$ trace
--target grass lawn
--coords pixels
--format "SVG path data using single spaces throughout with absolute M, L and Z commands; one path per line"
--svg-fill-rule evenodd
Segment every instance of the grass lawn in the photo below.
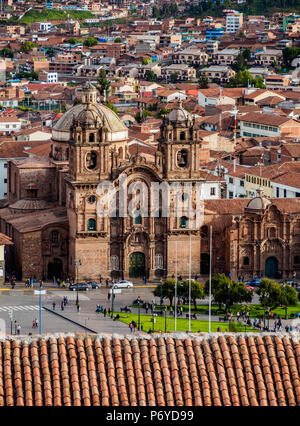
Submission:
M 165 330 L 165 317 L 155 317 L 155 323 L 153 327 L 152 319 L 153 317 L 150 315 L 142 315 L 141 313 L 140 318 L 141 325 L 143 326 L 143 331 L 147 332 L 150 327 L 152 331 L 156 331 L 161 330 L 163 333 Z M 191 320 L 191 332 L 209 332 L 209 322 L 200 320 Z M 119 320 L 129 325 L 133 319 L 138 326 L 138 314 L 129 314 L 119 313 L 120 317 Z M 236 323 L 230 325 L 230 331 L 238 332 L 238 331 L 242 332 L 259 331 L 248 326 L 245 329 L 245 325 Z M 229 331 L 229 323 L 211 322 L 211 331 L 216 333 L 219 326 L 222 332 Z M 177 319 L 177 331 L 188 331 L 189 325 L 189 319 Z M 171 332 L 175 331 L 175 319 L 167 316 L 167 332 Z
M 264 315 L 265 309 L 259 304 L 254 304 L 250 305 L 232 305 L 231 310 L 235 316 L 238 311 L 245 310 L 249 311 L 250 315 L 250 318 L 256 318 L 260 317 Z M 193 304 L 191 307 L 191 312 L 193 313 L 195 312 L 200 314 L 205 315 L 208 309 L 208 304 L 203 305 L 197 305 L 197 310 L 195 310 Z M 295 315 L 300 312 L 300 304 L 288 307 L 287 311 L 289 320 L 291 318 L 291 314 Z M 225 309 L 221 308 L 220 310 L 218 305 L 212 305 L 212 315 L 218 315 L 222 316 L 226 314 Z M 281 319 L 285 319 L 285 308 L 279 307 L 271 311 L 272 312 L 278 315 Z M 183 312 L 188 312 L 188 305 L 183 305 Z M 156 305 L 155 310 L 159 310 L 161 305 Z M 138 305 L 133 305 L 133 307 L 138 308 Z M 162 304 L 162 309 L 166 308 Z M 168 304 L 167 306 L 168 310 L 169 308 Z

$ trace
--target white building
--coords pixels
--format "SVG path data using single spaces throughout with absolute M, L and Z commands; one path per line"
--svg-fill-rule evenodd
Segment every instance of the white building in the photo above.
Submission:
M 21 127 L 21 121 L 15 116 L 4 116 L 0 117 L 0 132 L 4 132 L 7 134 L 14 132 L 20 131 Z
M 226 32 L 229 33 L 235 33 L 242 28 L 243 24 L 243 14 L 237 11 L 234 11 L 234 10 L 229 13 L 226 14 Z

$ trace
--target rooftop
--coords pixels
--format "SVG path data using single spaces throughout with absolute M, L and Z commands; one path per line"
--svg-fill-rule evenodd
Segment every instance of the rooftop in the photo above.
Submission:
M 124 337 L 117 335 L 66 335 L 62 334 L 38 337 L 3 338 L 0 344 L 1 361 L 0 366 L 0 406 L 262 406 L 300 406 L 300 390 L 299 369 L 300 347 L 299 334 L 295 333 L 229 334 L 190 334 L 178 333 L 173 335 L 131 336 Z

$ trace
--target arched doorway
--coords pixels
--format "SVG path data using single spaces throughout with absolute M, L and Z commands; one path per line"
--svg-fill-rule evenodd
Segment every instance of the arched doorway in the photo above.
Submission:
M 63 264 L 60 258 L 50 258 L 48 265 L 48 279 L 53 279 L 53 277 L 57 278 L 61 278 L 62 276 L 63 268 Z
M 278 278 L 278 260 L 274 257 L 270 257 L 266 260 L 265 267 L 265 276 L 269 278 Z
M 132 278 L 137 278 L 146 276 L 146 272 L 145 257 L 144 253 L 140 252 L 135 252 L 129 255 L 129 276 Z
M 200 271 L 201 275 L 207 275 L 209 274 L 210 258 L 209 254 L 205 253 L 202 253 L 201 256 L 201 260 Z

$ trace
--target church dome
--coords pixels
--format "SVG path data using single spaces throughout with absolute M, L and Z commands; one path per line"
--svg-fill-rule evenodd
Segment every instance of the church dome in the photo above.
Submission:
M 247 210 L 265 210 L 267 206 L 271 204 L 271 201 L 267 199 L 267 198 L 263 196 L 263 191 L 264 190 L 261 189 L 257 190 L 257 196 L 251 200 L 250 201 L 247 206 Z
M 174 122 L 185 122 L 188 120 L 192 120 L 192 115 L 182 107 L 181 102 L 179 106 L 180 107 L 178 107 L 174 109 L 169 113 L 167 117 L 169 121 Z
M 125 126 L 116 113 L 106 106 L 97 102 L 95 94 L 95 88 L 93 89 L 90 85 L 83 91 L 83 103 L 75 105 L 68 110 L 63 115 L 54 126 L 52 130 L 52 140 L 60 142 L 64 141 L 67 142 L 71 139 L 71 129 L 75 121 L 79 121 L 90 125 L 98 121 L 107 131 L 107 141 L 118 141 L 128 139 L 128 128 Z

